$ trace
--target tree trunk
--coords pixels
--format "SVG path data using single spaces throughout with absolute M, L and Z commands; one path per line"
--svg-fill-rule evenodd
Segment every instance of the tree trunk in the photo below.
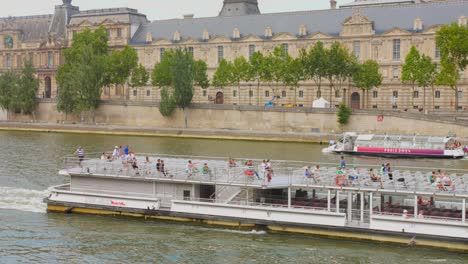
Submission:
M 432 109 L 435 110 L 435 94 L 434 87 L 433 84 L 431 88 L 432 92 Z
M 240 96 L 240 83 L 239 81 L 238 86 L 237 96 L 238 98 L 238 104 L 239 106 L 241 101 Z
M 330 108 L 333 108 L 333 85 L 330 85 Z
M 259 89 L 260 91 L 260 80 L 258 80 L 257 85 L 257 106 L 260 106 Z
M 423 95 L 424 93 L 423 97 L 424 95 L 423 102 L 423 108 L 425 112 L 426 108 L 426 88 L 424 85 L 423 90 Z
M 186 108 L 182 108 L 184 115 L 185 129 L 189 128 L 188 127 L 188 122 L 187 113 L 185 109 Z
M 458 97 L 458 89 L 456 85 L 454 91 L 455 89 L 455 110 L 458 111 L 459 98 Z

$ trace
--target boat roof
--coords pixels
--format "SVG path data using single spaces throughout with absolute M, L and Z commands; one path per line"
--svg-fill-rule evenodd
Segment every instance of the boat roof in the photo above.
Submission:
M 356 140 L 361 141 L 391 140 L 400 141 L 414 141 L 419 142 L 442 143 L 446 143 L 451 140 L 456 138 L 448 136 L 444 137 L 436 136 L 429 136 L 407 135 L 399 135 L 377 134 L 358 134 L 360 135 L 356 135 Z M 348 133 L 345 135 L 353 136 L 353 134 L 348 134 Z
M 316 172 L 313 166 L 311 170 L 317 175 L 317 180 L 305 178 L 305 171 L 307 162 L 299 161 L 272 161 L 272 167 L 274 172 L 271 182 L 266 181 L 266 175 L 262 170 L 261 161 L 255 160 L 253 167 L 243 166 L 245 159 L 235 167 L 228 167 L 227 159 L 204 157 L 181 157 L 169 155 L 152 154 L 145 154 L 136 157 L 139 170 L 139 174 L 129 165 L 123 164 L 122 160 L 109 161 L 97 159 L 87 159 L 83 161 L 82 166 L 78 166 L 78 160 L 74 157 L 67 157 L 66 162 L 66 168 L 60 172 L 74 177 L 88 176 L 95 177 L 112 177 L 139 180 L 172 182 L 177 183 L 183 182 L 194 184 L 241 186 L 266 189 L 289 188 L 313 188 L 365 192 L 427 195 L 436 196 L 468 198 L 468 172 L 457 170 L 447 170 L 447 175 L 454 184 L 455 188 L 448 187 L 442 190 L 430 184 L 430 179 L 432 168 L 420 168 L 394 167 L 393 180 L 389 180 L 387 176 L 383 177 L 383 186 L 370 180 L 369 170 L 373 166 L 365 165 L 358 165 L 356 169 L 339 169 L 332 164 L 322 164 Z M 338 186 L 336 178 L 341 172 L 345 175 L 355 175 L 359 177 L 345 186 Z M 166 175 L 164 175 L 156 169 L 156 159 L 164 159 Z M 192 177 L 188 177 L 187 166 L 188 160 L 191 160 L 195 168 L 192 172 Z M 209 173 L 203 173 L 202 168 L 206 163 L 209 168 Z M 258 180 L 253 173 L 255 169 L 263 180 Z M 152 163 L 145 163 L 145 157 L 149 156 Z M 375 167 L 373 171 L 379 171 Z M 405 181 L 397 181 L 402 178 Z

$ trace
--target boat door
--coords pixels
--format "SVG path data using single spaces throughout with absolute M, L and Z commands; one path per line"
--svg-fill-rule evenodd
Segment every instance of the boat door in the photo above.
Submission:
M 347 216 L 347 224 L 353 226 L 368 226 L 370 223 L 370 194 L 366 192 L 356 192 L 349 191 L 340 193 L 340 198 L 346 201 L 344 204 L 346 205 L 345 211 Z

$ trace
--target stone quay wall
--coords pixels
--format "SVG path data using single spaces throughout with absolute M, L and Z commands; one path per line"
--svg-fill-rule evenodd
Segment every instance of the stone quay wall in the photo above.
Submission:
M 195 104 L 186 110 L 186 114 L 181 110 L 177 110 L 170 118 L 166 118 L 161 115 L 157 103 L 116 102 L 108 101 L 102 103 L 96 112 L 94 122 L 100 125 L 107 125 L 124 126 L 132 128 L 150 128 L 159 129 L 163 128 L 180 129 L 185 129 L 185 114 L 187 118 L 187 129 L 211 129 L 236 131 L 237 130 L 270 133 L 339 133 L 343 131 L 350 131 L 366 133 L 410 134 L 443 136 L 451 133 L 463 137 L 468 136 L 468 113 L 450 114 L 443 115 L 430 113 L 428 114 L 391 111 L 366 111 L 362 110 L 354 111 L 350 119 L 350 123 L 342 128 L 337 122 L 336 109 L 288 108 L 276 107 L 270 108 L 255 106 L 243 106 L 204 104 Z M 57 112 L 55 101 L 42 101 L 37 105 L 36 122 L 59 123 L 79 123 L 81 119 L 77 116 L 67 116 L 66 121 L 64 114 Z M 32 116 L 16 115 L 11 114 L 10 121 L 31 121 Z M 90 121 L 89 116 L 85 121 Z

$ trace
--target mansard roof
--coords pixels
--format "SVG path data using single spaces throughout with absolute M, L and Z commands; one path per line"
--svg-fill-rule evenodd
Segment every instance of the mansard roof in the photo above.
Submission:
M 39 41 L 42 39 L 47 38 L 49 29 L 49 25 L 53 18 L 53 15 L 40 15 L 36 16 L 28 16 L 12 17 L 0 18 L 0 32 L 11 31 L 17 31 L 21 32 L 22 41 Z
M 281 13 L 225 17 L 217 17 L 186 19 L 177 19 L 156 21 L 143 25 L 131 41 L 135 44 L 142 44 L 146 42 L 146 36 L 149 31 L 154 38 L 172 39 L 174 32 L 179 31 L 183 39 L 188 38 L 201 39 L 205 28 L 212 37 L 218 35 L 231 36 L 233 28 L 238 28 L 243 36 L 249 35 L 264 36 L 265 28 L 272 27 L 273 33 L 286 32 L 296 35 L 298 31 L 299 26 L 303 24 L 307 27 L 309 34 L 319 31 L 332 36 L 338 36 L 342 29 L 342 23 L 353 14 L 354 10 L 350 8 Z M 457 21 L 458 17 L 465 15 L 468 9 L 468 1 L 459 0 L 442 3 L 433 3 L 406 5 L 360 7 L 361 14 L 373 22 L 376 34 L 380 34 L 396 27 L 412 32 L 414 19 L 418 16 L 423 22 L 425 27 L 440 24 L 446 24 Z
M 99 9 L 82 11 L 72 16 L 69 25 L 74 26 L 80 25 L 83 21 L 87 21 L 92 24 L 99 25 L 106 20 L 109 19 L 117 23 L 132 24 L 137 24 L 148 23 L 146 15 L 139 13 L 138 10 L 129 8 L 109 8 L 107 9 Z

